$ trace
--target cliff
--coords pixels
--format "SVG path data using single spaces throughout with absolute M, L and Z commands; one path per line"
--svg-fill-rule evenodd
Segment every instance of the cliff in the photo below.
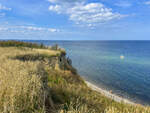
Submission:
M 76 70 L 72 65 L 72 61 L 66 57 L 66 52 L 59 48 L 54 48 L 43 46 L 23 43 L 19 42 L 19 46 L 15 46 L 18 44 L 15 42 L 10 42 L 5 45 L 5 42 L 1 42 L 0 46 L 3 45 L 3 47 L 0 47 L 0 91 L 0 112 L 3 113 L 63 113 L 150 113 L 150 107 L 145 107 L 138 105 L 132 105 L 123 103 L 119 103 L 114 101 L 95 91 L 94 91 L 87 86 L 82 78 L 78 74 Z

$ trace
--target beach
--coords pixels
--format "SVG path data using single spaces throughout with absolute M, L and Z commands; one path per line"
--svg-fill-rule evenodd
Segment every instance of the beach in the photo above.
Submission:
M 113 94 L 109 91 L 103 89 L 99 87 L 98 87 L 95 85 L 87 81 L 85 81 L 88 87 L 91 88 L 91 89 L 96 91 L 111 99 L 117 102 L 129 104 L 134 105 L 135 105 L 137 104 L 127 99 L 120 97 L 115 94 Z

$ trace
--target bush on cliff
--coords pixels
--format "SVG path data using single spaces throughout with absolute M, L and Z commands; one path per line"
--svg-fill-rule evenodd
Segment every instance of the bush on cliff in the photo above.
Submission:
M 41 43 L 42 44 L 30 43 L 20 41 L 16 41 L 10 40 L 8 41 L 0 41 L 0 47 L 23 47 L 36 48 L 41 48 L 45 49 L 48 47 L 45 46 Z

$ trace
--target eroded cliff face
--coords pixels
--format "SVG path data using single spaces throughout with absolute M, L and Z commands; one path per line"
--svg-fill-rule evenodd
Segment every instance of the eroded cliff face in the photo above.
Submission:
M 70 58 L 68 57 L 67 59 L 66 54 L 61 54 L 61 55 L 53 57 L 46 59 L 44 59 L 44 62 L 48 65 L 53 69 L 57 70 L 58 71 L 69 71 L 74 74 L 78 74 L 77 73 L 76 69 L 72 66 L 72 62 Z
M 17 55 L 13 57 L 10 58 L 13 59 L 19 60 L 24 62 L 29 61 L 33 62 L 40 61 L 40 62 L 46 64 L 49 68 L 59 71 L 57 70 L 64 71 L 69 71 L 74 74 L 78 74 L 77 73 L 76 69 L 72 66 L 72 60 L 68 57 L 66 57 L 66 52 L 63 50 L 64 51 L 60 50 L 56 50 L 56 52 L 60 53 L 55 55 L 50 55 L 47 53 L 48 54 L 42 53 L 30 53 Z

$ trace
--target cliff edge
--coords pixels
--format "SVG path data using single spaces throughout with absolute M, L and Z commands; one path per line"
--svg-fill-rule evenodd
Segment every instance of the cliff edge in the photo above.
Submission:
M 150 113 L 150 107 L 144 107 L 140 105 L 133 105 L 122 103 L 116 102 L 111 99 L 106 97 L 102 94 L 89 88 L 84 81 L 78 74 L 76 70 L 72 65 L 71 59 L 66 57 L 66 51 L 60 48 L 56 45 L 52 47 L 48 47 L 41 44 L 41 45 L 30 43 L 21 42 L 13 41 L 1 41 L 0 44 L 0 104 L 0 113 Z

